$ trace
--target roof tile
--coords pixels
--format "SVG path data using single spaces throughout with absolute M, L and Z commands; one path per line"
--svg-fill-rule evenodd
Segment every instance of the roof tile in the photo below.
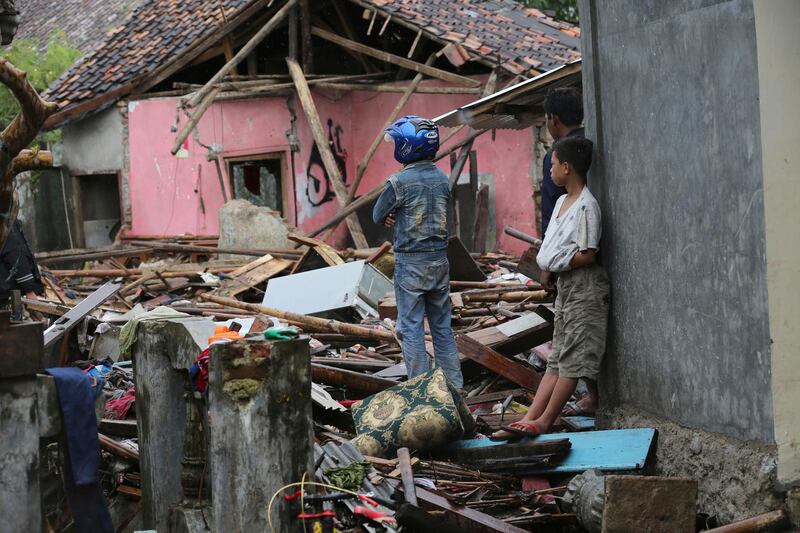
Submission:
M 580 58 L 579 28 L 548 17 L 538 10 L 525 8 L 513 0 L 362 0 L 360 1 L 415 26 L 438 39 L 467 48 L 471 54 L 516 74 L 531 74 L 552 69 L 566 62 Z M 63 109 L 124 86 L 134 80 L 145 76 L 182 54 L 199 39 L 213 32 L 220 23 L 219 2 L 204 0 L 101 0 L 98 5 L 106 3 L 140 5 L 106 35 L 105 40 L 89 55 L 53 84 L 43 96 L 61 103 Z M 253 0 L 220 0 L 229 19 Z M 51 4 L 51 0 L 28 0 L 35 3 Z M 81 3 L 80 0 L 61 0 L 68 3 Z

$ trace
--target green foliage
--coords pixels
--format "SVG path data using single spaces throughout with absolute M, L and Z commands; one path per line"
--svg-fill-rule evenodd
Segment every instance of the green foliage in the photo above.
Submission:
M 578 9 L 577 0 L 518 0 L 528 7 L 535 8 L 552 15 L 558 19 L 575 24 L 579 24 L 578 15 Z
M 54 31 L 48 38 L 46 47 L 42 47 L 38 39 L 15 39 L 13 43 L 3 51 L 2 55 L 16 67 L 26 72 L 30 82 L 37 91 L 41 93 L 45 89 L 71 66 L 75 60 L 82 55 L 80 51 L 69 44 L 64 33 L 60 31 Z M 0 85 L 0 128 L 7 126 L 19 112 L 19 104 L 7 87 Z M 44 136 L 47 142 L 54 142 L 58 140 L 61 132 L 50 132 Z

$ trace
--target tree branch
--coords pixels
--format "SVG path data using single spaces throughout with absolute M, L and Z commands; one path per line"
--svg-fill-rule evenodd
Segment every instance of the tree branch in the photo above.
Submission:
M 6 129 L 0 135 L 0 249 L 4 243 L 17 212 L 17 202 L 14 192 L 14 160 L 35 138 L 47 118 L 57 110 L 57 104 L 44 101 L 27 79 L 26 73 L 18 69 L 5 59 L 0 58 L 0 82 L 7 86 L 20 104 L 21 111 Z M 27 158 L 23 157 L 19 164 L 19 168 L 24 168 Z M 44 161 L 43 154 L 39 161 Z

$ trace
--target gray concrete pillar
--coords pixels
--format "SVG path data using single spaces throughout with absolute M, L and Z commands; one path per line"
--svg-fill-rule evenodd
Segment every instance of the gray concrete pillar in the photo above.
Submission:
M 213 513 L 212 531 L 232 533 L 268 530 L 267 505 L 274 492 L 283 485 L 299 481 L 306 472 L 308 480 L 313 480 L 311 384 L 308 339 L 280 342 L 248 341 L 214 345 L 211 358 L 210 394 Z M 279 497 L 273 509 L 273 524 L 277 532 L 302 531 L 301 523 L 287 510 L 286 503 Z
M 35 375 L 0 380 L 0 515 L 2 522 L 0 529 L 5 533 L 28 533 L 42 531 L 42 525 L 39 474 L 39 432 L 37 398 L 38 385 Z
M 188 370 L 199 353 L 205 348 L 207 338 L 213 334 L 213 322 L 207 319 L 189 318 L 155 322 L 144 322 L 139 325 L 137 340 L 134 350 L 134 367 L 137 401 L 136 405 L 143 501 L 142 515 L 144 527 L 168 532 L 171 509 L 178 507 L 184 500 L 182 481 L 185 438 L 188 420 L 197 417 L 187 416 L 190 397 L 188 386 Z M 188 428 L 194 432 L 198 428 Z

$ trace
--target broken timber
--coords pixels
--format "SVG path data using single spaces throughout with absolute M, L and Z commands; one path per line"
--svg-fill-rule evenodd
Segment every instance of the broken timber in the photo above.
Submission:
M 413 61 L 409 59 L 386 52 L 358 43 L 317 27 L 312 27 L 312 34 L 316 36 L 345 48 L 395 65 L 404 68 L 449 82 L 456 83 L 470 87 L 476 87 L 480 86 L 480 82 L 476 80 L 448 72 L 447 71 Z
M 422 508 L 433 511 L 443 511 L 446 522 L 456 522 L 464 533 L 484 533 L 488 532 L 507 533 L 522 533 L 526 531 L 489 515 L 467 507 L 459 506 L 436 494 L 417 486 L 416 492 Z
M 383 391 L 397 384 L 397 383 L 391 380 L 364 373 L 312 363 L 311 367 L 312 379 L 316 382 L 331 385 L 344 386 L 353 391 L 357 391 L 366 395 L 372 395 Z
M 274 258 L 270 255 L 266 255 L 228 274 L 231 279 L 226 280 L 213 293 L 219 296 L 228 297 L 233 297 L 252 288 L 279 273 L 287 269 L 292 265 L 291 261 L 284 259 L 278 259 Z
M 177 137 L 171 151 L 174 156 L 180 148 L 219 93 L 219 89 L 214 87 L 255 49 L 266 37 L 280 25 L 288 15 L 297 0 L 288 0 L 284 6 L 251 38 L 233 58 L 229 61 L 200 89 L 181 103 L 184 108 L 193 108 L 199 106 Z
M 196 107 L 214 87 L 218 83 L 226 76 L 242 61 L 273 31 L 287 18 L 291 10 L 297 2 L 297 0 L 288 0 L 284 5 L 242 48 L 233 58 L 229 61 L 199 90 L 185 102 L 185 107 Z
M 297 89 L 298 95 L 312 131 L 313 136 L 321 156 L 326 171 L 332 183 L 334 191 L 340 206 L 346 207 L 348 199 L 348 193 L 337 164 L 333 156 L 316 107 L 304 74 L 298 63 L 290 58 L 286 59 L 291 75 Z M 357 217 L 352 215 L 347 217 L 347 224 L 356 248 L 368 248 L 368 243 Z
M 220 297 L 209 294 L 200 294 L 200 299 L 231 307 L 249 311 L 299 323 L 328 332 L 339 333 L 371 339 L 381 340 L 396 343 L 394 335 L 390 332 L 374 328 L 370 328 L 342 322 L 314 317 L 297 313 L 288 312 L 255 304 L 249 304 L 233 299 Z
M 535 391 L 541 380 L 541 376 L 532 370 L 506 357 L 486 346 L 463 334 L 456 335 L 456 341 L 459 353 L 468 359 L 472 360 L 501 376 L 527 389 Z
M 386 129 L 390 127 L 419 85 L 423 78 L 423 74 L 419 73 L 415 77 L 407 87 L 381 129 L 369 148 L 366 154 L 358 165 L 356 175 L 348 195 L 348 204 L 354 200 L 358 188 L 368 165 L 384 138 Z M 428 58 L 425 64 L 429 66 L 433 64 L 439 54 L 435 53 Z

